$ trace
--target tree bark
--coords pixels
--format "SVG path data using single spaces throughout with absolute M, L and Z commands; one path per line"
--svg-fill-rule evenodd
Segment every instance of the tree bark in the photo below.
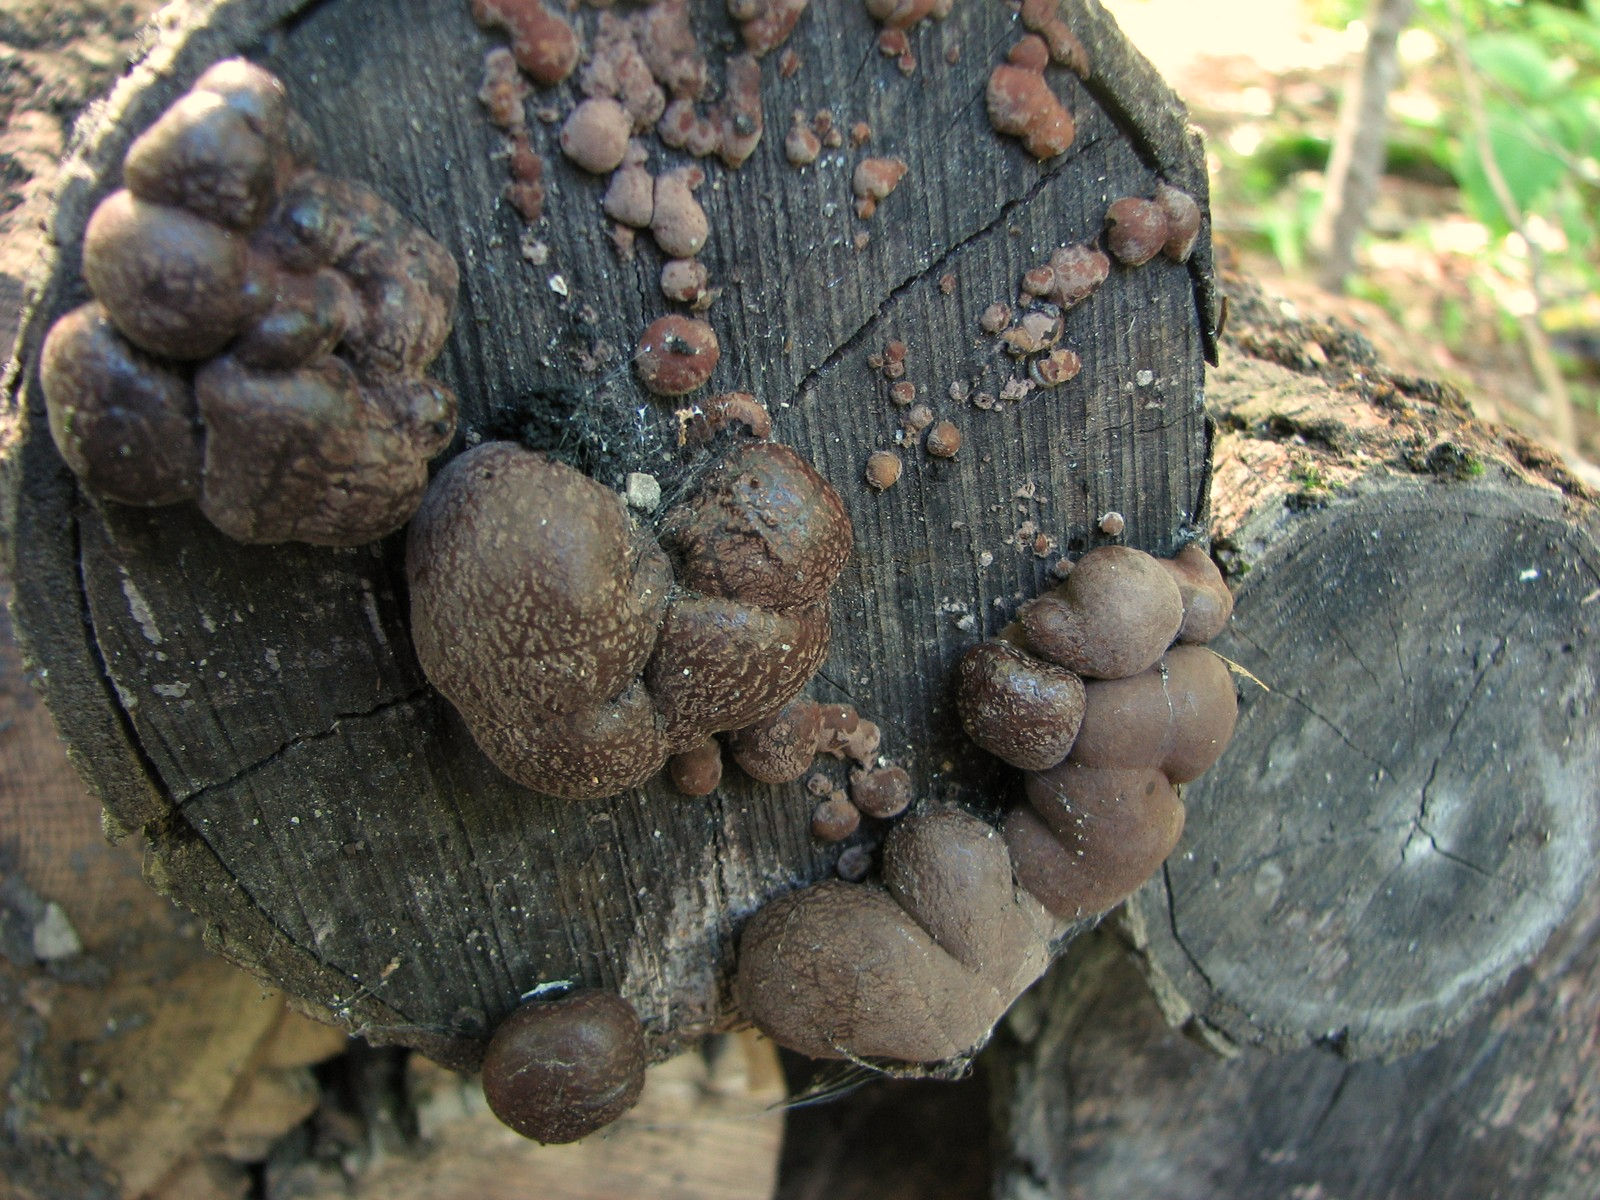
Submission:
M 606 801 L 575 805 L 533 795 L 500 777 L 420 674 L 408 643 L 401 537 L 356 551 L 230 545 L 189 508 L 141 511 L 100 504 L 78 491 L 46 435 L 35 364 L 49 321 L 86 296 L 79 278 L 79 234 L 130 139 L 214 60 L 243 51 L 279 74 L 320 140 L 323 168 L 366 181 L 449 247 L 464 271 L 458 323 L 435 372 L 462 398 L 460 438 L 515 437 L 573 460 L 608 485 L 639 469 L 672 482 L 687 470 L 672 412 L 642 394 L 625 362 L 642 326 L 662 312 L 654 249 L 620 262 L 606 237 L 598 203 L 605 184 L 567 165 L 545 128 L 547 218 L 528 232 L 504 201 L 500 141 L 475 99 L 489 37 L 472 24 L 465 3 L 213 2 L 177 17 L 79 137 L 53 226 L 59 251 L 24 320 L 8 418 L 7 497 L 19 625 L 66 737 L 117 826 L 147 833 L 151 880 L 202 916 L 216 948 L 351 1029 L 470 1064 L 491 1026 L 533 986 L 558 979 L 619 990 L 639 1008 L 658 1055 L 737 1020 L 725 990 L 740 922 L 766 899 L 831 873 L 838 851 L 812 842 L 806 793 L 731 778 L 707 801 L 684 800 L 662 782 Z M 724 294 L 709 313 L 725 352 L 711 390 L 750 389 L 774 411 L 776 430 L 840 489 L 855 525 L 855 555 L 834 595 L 833 651 L 816 684 L 818 699 L 850 701 L 885 728 L 884 752 L 910 770 L 921 801 L 996 810 L 1003 788 L 964 743 L 943 690 L 948 665 L 1051 580 L 1018 527 L 1031 520 L 1066 552 L 1092 545 L 1101 513 L 1121 511 L 1130 543 L 1168 553 L 1206 523 L 1206 428 L 1200 395 L 1214 312 L 1207 238 L 1186 268 L 1164 261 L 1124 271 L 1068 316 L 1066 340 L 1086 363 L 1072 384 L 987 411 L 955 404 L 950 385 L 997 395 L 1016 369 L 976 322 L 1056 246 L 1097 236 L 1108 201 L 1169 181 L 1205 201 L 1204 160 L 1180 106 L 1094 3 L 1063 6 L 1095 65 L 1087 86 L 1058 70 L 1050 81 L 1078 118 L 1077 145 L 1042 165 L 988 128 L 985 79 L 1021 29 L 1006 5 L 970 4 L 911 35 L 920 67 L 907 78 L 873 47 L 877 31 L 859 4 L 813 4 L 788 43 L 804 64 L 790 79 L 763 63 L 766 134 L 754 158 L 701 190 L 714 233 L 703 257 Z M 893 338 L 909 343 L 908 380 L 967 435 L 958 458 L 939 462 L 908 446 L 906 477 L 880 497 L 859 482 L 866 454 L 891 443 L 898 416 L 866 358 Z M 789 111 L 829 107 L 842 128 L 868 121 L 873 141 L 796 172 L 780 153 Z M 912 173 L 868 224 L 850 219 L 850 171 L 865 153 L 903 156 Z M 694 10 L 714 65 L 737 36 L 719 4 Z M 542 97 L 564 112 L 572 85 Z
M 1312 236 L 1313 248 L 1320 259 L 1319 282 L 1330 291 L 1341 292 L 1354 265 L 1355 245 L 1364 228 L 1383 173 L 1387 149 L 1388 101 L 1399 75 L 1398 39 L 1412 18 L 1416 0 L 1371 0 L 1368 19 L 1368 38 L 1358 70 L 1352 70 L 1341 102 L 1338 123 L 1326 173 L 1325 193 Z

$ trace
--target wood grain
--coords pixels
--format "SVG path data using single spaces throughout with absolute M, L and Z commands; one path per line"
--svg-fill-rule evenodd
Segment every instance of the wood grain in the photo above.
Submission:
M 1515 437 L 1474 421 L 1450 389 L 1390 373 L 1350 331 L 1305 320 L 1269 319 L 1273 307 L 1241 282 L 1234 285 L 1240 319 L 1209 392 L 1218 420 L 1216 549 L 1237 573 L 1235 620 L 1214 648 L 1243 668 L 1239 733 L 1218 766 L 1184 790 L 1190 826 L 1160 878 L 1128 907 L 1129 922 L 1175 1018 L 1196 1021 L 1234 1042 L 1286 1049 L 1322 1042 L 1352 1057 L 1397 1055 L 1432 1043 L 1463 1021 L 1570 916 L 1591 881 L 1600 834 L 1600 729 L 1595 714 L 1596 628 L 1600 621 L 1600 526 L 1592 498 Z
M 117 823 L 150 831 L 156 881 L 204 917 L 218 949 L 375 1038 L 400 1040 L 461 1063 L 523 991 L 556 978 L 619 989 L 639 1007 L 660 1053 L 733 1020 L 724 988 L 740 921 L 770 896 L 829 873 L 836 852 L 811 843 L 805 794 L 733 778 L 709 801 L 685 801 L 661 783 L 597 804 L 573 805 L 534 796 L 499 777 L 420 677 L 408 644 L 399 539 L 351 552 L 231 546 L 187 507 L 147 513 L 97 505 L 77 493 L 44 434 L 34 363 L 47 321 L 77 299 L 78 232 L 127 141 L 212 60 L 243 50 L 280 73 L 321 141 L 323 167 L 367 182 L 447 244 L 463 267 L 460 319 L 436 370 L 462 397 L 462 438 L 515 436 L 563 455 L 612 485 L 628 470 L 652 470 L 671 489 L 700 465 L 679 455 L 672 414 L 643 396 L 623 362 L 640 328 L 661 311 L 653 249 L 619 262 L 597 211 L 603 185 L 550 154 L 543 265 L 523 257 L 518 219 L 500 199 L 503 165 L 475 97 L 486 37 L 461 5 L 385 0 L 375 3 L 191 5 L 83 134 L 55 219 L 60 255 L 23 326 L 24 367 L 14 380 L 7 496 L 21 626 L 68 738 Z M 835 593 L 833 650 L 815 689 L 820 699 L 851 700 L 886 729 L 884 751 L 912 771 L 922 803 L 960 801 L 990 812 L 1015 788 L 965 748 L 942 690 L 948 664 L 1044 585 L 1049 563 L 1017 546 L 1016 529 L 1029 518 L 1067 549 L 1085 549 L 1100 512 L 1122 511 L 1131 543 L 1166 552 L 1204 522 L 1207 483 L 1201 364 L 1212 337 L 1208 247 L 1188 269 L 1165 262 L 1123 272 L 1069 317 L 1066 338 L 1086 362 L 1077 381 L 990 413 L 947 400 L 952 381 L 995 393 L 1014 370 L 976 321 L 1055 246 L 1095 235 L 1108 199 L 1151 190 L 1159 171 L 1204 198 L 1203 161 L 1176 102 L 1092 3 L 1066 7 L 1098 64 L 1091 93 L 1066 74 L 1051 78 L 1079 119 L 1078 144 L 1042 167 L 988 129 L 981 96 L 988 71 L 1018 31 L 1008 6 L 974 1 L 914 35 L 921 68 L 908 79 L 873 48 L 874 30 L 858 5 L 813 4 L 791 41 L 805 66 L 789 81 L 763 66 L 767 137 L 739 173 L 717 170 L 701 194 L 714 230 L 704 258 L 723 294 L 710 314 L 725 351 L 712 388 L 753 390 L 773 409 L 777 436 L 801 449 L 841 491 L 856 527 L 856 553 Z M 945 463 L 910 450 L 905 478 L 880 498 L 858 481 L 868 451 L 890 444 L 897 418 L 865 358 L 893 337 L 910 344 L 908 379 L 967 435 L 961 455 Z M 796 173 L 779 146 L 790 109 L 827 106 L 841 123 L 871 122 L 871 153 L 904 156 L 912 173 L 869 224 L 850 217 L 848 151 Z M 716 62 L 733 35 L 718 4 L 695 14 Z M 617 357 L 603 370 L 582 369 L 607 344 Z

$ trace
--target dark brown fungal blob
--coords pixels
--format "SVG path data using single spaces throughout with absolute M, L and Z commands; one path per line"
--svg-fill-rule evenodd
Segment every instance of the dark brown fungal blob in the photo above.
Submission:
M 1168 238 L 1168 226 L 1164 211 L 1156 202 L 1138 197 L 1125 197 L 1113 202 L 1107 210 L 1105 221 L 1107 245 L 1114 257 L 1124 265 L 1137 266 L 1148 262 L 1161 252 Z
M 956 670 L 957 709 L 972 740 L 1023 769 L 1030 808 L 1015 809 L 1006 817 L 1005 834 L 1018 881 L 1055 915 L 1069 920 L 1094 915 L 1118 903 L 1142 883 L 1171 852 L 1182 830 L 1184 811 L 1173 785 L 1194 779 L 1214 763 L 1231 737 L 1238 706 L 1226 663 L 1203 647 L 1171 644 L 1191 606 L 1202 629 L 1214 627 L 1221 603 L 1209 592 L 1221 579 L 1197 548 L 1179 564 L 1123 547 L 1101 547 L 1074 564 L 1056 563 L 1065 585 L 1023 607 L 1018 623 L 965 653 Z M 1084 685 L 1073 672 L 1101 676 Z M 1059 663 L 1040 663 L 1027 649 Z
M 510 39 L 512 51 L 520 67 L 541 85 L 551 86 L 567 78 L 577 65 L 580 49 L 577 37 L 569 23 L 546 8 L 540 0 L 471 0 L 472 13 L 478 24 L 486 28 L 503 30 Z
M 1087 51 L 1060 15 L 1058 0 L 1024 0 L 1020 14 L 1024 26 L 1044 39 L 1048 46 L 1050 58 L 1053 62 L 1066 67 L 1081 77 L 1087 77 L 1091 69 Z
M 1083 301 L 1102 285 L 1109 276 L 1110 260 L 1103 252 L 1092 246 L 1080 243 L 1059 248 L 1053 252 L 1048 263 L 1029 271 L 1023 279 L 1023 290 L 1032 295 L 1048 299 L 1064 311 Z
M 660 318 L 647 327 L 642 336 L 633 361 L 641 382 L 648 391 L 660 396 L 679 396 L 695 390 L 706 383 L 720 359 L 720 347 L 714 330 L 705 322 L 674 314 Z
M 743 931 L 734 990 L 739 1009 L 779 1044 L 817 1058 L 882 1058 L 913 1062 L 936 1062 L 971 1053 L 986 1040 L 996 1020 L 1048 962 L 1048 925 L 1016 892 L 1004 845 L 992 829 L 964 813 L 946 810 L 904 820 L 890 835 L 884 847 L 884 888 L 831 880 L 778 898 L 751 918 Z
M 752 778 L 764 783 L 777 784 L 792 782 L 809 769 L 816 753 L 821 730 L 820 716 L 817 705 L 804 695 L 794 697 L 770 717 L 732 733 L 727 739 L 729 750 L 737 764 Z
M 614 699 L 597 701 L 565 712 L 545 713 L 535 722 L 481 722 L 472 728 L 479 747 L 502 772 L 527 788 L 564 799 L 585 800 L 615 795 L 640 784 L 661 769 L 674 747 L 665 739 L 652 696 L 642 685 L 635 684 Z
M 1090 551 L 1079 560 L 1061 587 L 1024 605 L 1018 613 L 1030 647 L 1036 654 L 1079 674 L 1099 678 L 1115 678 L 1138 673 L 1152 666 L 1176 636 L 1184 616 L 1181 595 L 1170 574 L 1145 552 L 1119 546 L 1103 546 Z
M 741 34 L 746 48 L 756 57 L 762 56 L 781 45 L 790 35 L 807 7 L 808 0 L 728 0 L 729 15 L 741 25 Z M 785 77 L 792 76 L 796 69 L 789 70 Z
M 1178 635 L 1179 641 L 1187 643 L 1204 643 L 1217 636 L 1227 625 L 1233 611 L 1233 598 L 1217 566 L 1199 546 L 1189 545 L 1171 559 L 1158 560 L 1173 576 L 1178 585 L 1184 614 Z
M 277 290 L 271 305 L 230 345 L 230 356 L 248 366 L 263 369 L 291 369 L 331 355 L 355 325 L 363 319 L 359 301 L 344 276 L 334 270 L 325 268 L 307 273 L 279 272 Z
M 309 136 L 274 76 L 240 59 L 214 65 L 131 146 L 123 166 L 128 189 L 111 193 L 94 212 L 85 231 L 84 272 L 97 301 L 92 321 L 77 313 L 65 319 L 43 379 L 48 407 L 65 456 L 90 486 L 113 499 L 154 505 L 192 497 L 223 531 L 240 540 L 355 545 L 378 538 L 402 525 L 422 494 L 427 462 L 454 431 L 455 401 L 447 389 L 422 377 L 450 330 L 459 276 L 451 256 L 368 189 L 324 175 L 311 167 Z M 139 452 L 137 442 L 154 436 L 167 444 Z M 68 346 L 85 361 L 68 362 Z
M 641 1023 L 633 1007 L 618 994 L 594 990 L 578 990 L 552 1000 L 531 1000 L 502 1021 L 489 1042 L 482 1066 L 483 1089 L 490 1108 L 501 1121 L 521 1135 L 546 1144 L 574 1142 L 614 1121 L 636 1103 L 642 1089 L 648 1057 Z
M 775 443 L 756 443 L 737 448 L 714 469 L 695 496 L 666 519 L 662 536 L 677 565 L 679 582 L 687 587 L 766 607 L 785 608 L 822 601 L 849 555 L 852 528 L 839 497 L 805 460 L 788 447 Z
M 719 152 L 725 165 L 732 169 L 739 168 L 754 151 L 762 136 L 764 125 L 761 106 L 759 61 L 752 53 L 730 57 L 726 62 L 723 96 L 714 113 L 719 135 Z
M 628 111 L 617 101 L 609 97 L 592 97 L 581 102 L 567 118 L 560 133 L 559 142 L 563 153 L 581 168 L 593 174 L 605 174 L 619 167 L 626 153 L 633 124 Z
M 1102 912 L 1126 898 L 1158 869 L 1177 844 L 1184 822 L 1184 807 L 1164 774 L 1156 769 L 1117 770 L 1086 767 L 1070 760 L 1049 771 L 1025 777 L 1031 809 L 1017 809 L 1008 814 L 1004 830 L 1020 883 L 1056 915 L 1070 919 Z
M 822 801 L 813 812 L 810 826 L 813 836 L 822 841 L 829 842 L 843 841 L 855 833 L 860 823 L 861 811 L 842 794 Z
M 119 330 L 140 349 L 165 358 L 188 360 L 204 359 L 222 348 L 260 307 L 263 297 L 257 289 L 247 289 L 249 263 L 246 243 L 233 232 L 185 210 L 140 199 L 129 190 L 116 191 L 95 209 L 84 234 L 84 272 L 86 281 Z
M 1191 195 L 1162 182 L 1157 187 L 1154 199 L 1166 218 L 1167 237 L 1162 246 L 1163 253 L 1175 262 L 1186 262 L 1191 255 L 1199 234 L 1201 219 L 1200 207 Z
M 713 793 L 720 784 L 723 770 L 721 748 L 715 738 L 708 737 L 697 746 L 672 756 L 668 761 L 668 771 L 674 786 L 680 793 L 693 797 L 701 797 Z
M 654 697 L 668 744 L 677 749 L 708 733 L 740 729 L 766 717 L 801 689 L 825 657 L 828 642 L 826 612 L 801 609 L 779 612 L 721 595 L 684 595 L 674 600 L 663 622 L 658 643 L 644 674 L 645 682 Z M 740 548 L 731 544 L 729 558 L 737 557 Z
M 550 714 L 619 696 L 639 674 L 651 654 L 668 599 L 671 571 L 659 550 L 635 527 L 618 495 L 572 469 L 510 443 L 483 443 L 452 460 L 437 477 L 411 526 L 407 553 L 414 644 L 427 677 L 472 724 L 537 722 Z
M 708 735 L 737 729 L 767 744 L 803 729 L 804 771 L 817 743 L 817 721 L 808 703 L 785 710 L 827 655 L 827 591 L 849 551 L 849 525 L 836 494 L 788 448 L 761 441 L 734 449 L 691 497 L 663 518 L 678 559 L 679 577 L 659 544 L 635 526 L 619 496 L 573 470 L 509 443 L 486 443 L 460 456 L 441 472 L 412 526 L 408 555 L 414 640 L 424 672 L 461 713 L 481 748 L 508 776 L 537 791 L 574 799 L 612 795 L 642 783 L 672 755 L 709 756 Z M 674 774 L 701 785 L 712 765 L 698 758 L 674 764 Z M 765 542 L 747 536 L 749 523 L 770 522 Z
M 976 744 L 1014 766 L 1027 770 L 1041 770 L 1061 762 L 1071 749 L 1084 713 L 1084 683 L 1068 669 L 1034 658 L 1006 641 L 987 641 L 970 648 L 959 661 L 954 675 L 957 705 L 964 729 Z
M 152 203 L 183 209 L 199 217 L 231 229 L 248 231 L 263 219 L 274 195 L 274 184 L 280 167 L 281 135 L 287 116 L 287 100 L 281 81 L 253 67 L 255 78 L 236 94 L 249 100 L 238 104 L 206 87 L 206 76 L 131 144 L 124 161 L 124 179 L 131 190 Z
M 948 953 L 969 970 L 1001 980 L 1029 960 L 1038 929 L 1015 899 L 1010 862 L 1002 840 L 991 827 L 957 808 L 940 808 L 897 824 L 885 840 L 883 879 L 886 890 Z
M 206 431 L 201 510 L 226 535 L 243 542 L 270 543 L 293 540 L 326 545 L 362 544 L 399 527 L 416 508 L 427 485 L 427 459 L 442 449 L 456 418 L 453 394 L 422 379 L 412 387 L 363 387 L 352 368 L 333 355 L 288 371 L 256 371 L 228 355 L 212 360 L 194 376 L 195 396 Z
M 959 452 L 963 440 L 959 429 L 950 420 L 942 420 L 937 422 L 929 429 L 924 447 L 930 455 L 940 458 L 952 458 Z
M 338 351 L 366 382 L 380 376 L 417 376 L 438 355 L 451 329 L 459 280 L 455 261 L 436 241 L 404 220 L 395 210 L 365 186 L 308 170 L 287 187 L 272 217 L 254 234 L 255 249 L 278 259 L 281 269 L 304 271 L 333 267 L 345 278 L 361 313 L 341 339 Z
M 1221 658 L 1203 647 L 1180 645 L 1169 650 L 1155 667 L 1133 677 L 1092 682 L 1087 686 L 1083 721 L 1070 760 L 1089 767 L 1121 769 L 1156 767 L 1174 784 L 1194 780 L 1215 762 L 1231 738 L 1237 715 L 1237 701 L 1229 671 Z
M 1085 870 L 1080 854 L 1069 851 L 1046 824 L 1027 805 L 1012 808 L 1003 818 L 1001 829 L 1015 877 L 1019 885 L 1050 912 L 1057 915 L 1083 913 L 1087 887 L 1082 877 Z
M 1070 147 L 1075 137 L 1075 121 L 1051 90 L 1042 73 L 1049 60 L 1049 49 L 1041 38 L 1030 34 L 1012 48 L 1007 62 L 996 66 L 989 79 L 986 94 L 987 108 L 991 123 L 997 132 L 1019 138 L 1028 153 L 1042 160 L 1060 155 Z
M 850 795 L 853 803 L 863 814 L 880 819 L 890 819 L 898 816 L 908 808 L 912 799 L 911 779 L 904 768 L 892 764 L 877 768 L 857 768 L 850 772 Z
M 121 503 L 144 506 L 167 505 L 196 496 L 202 467 L 202 441 L 192 389 L 184 376 L 138 351 L 117 333 L 101 305 L 91 302 L 66 315 L 53 325 L 43 345 L 40 368 L 43 385 L 50 398 L 48 417 L 52 436 L 66 463 L 89 490 Z

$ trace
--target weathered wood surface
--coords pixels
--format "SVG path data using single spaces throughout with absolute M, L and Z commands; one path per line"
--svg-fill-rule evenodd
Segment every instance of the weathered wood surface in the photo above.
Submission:
M 288 1009 L 285 998 L 205 950 L 192 921 L 139 880 L 140 845 L 109 846 L 101 835 L 99 806 L 69 766 L 53 725 L 27 679 L 4 612 L 0 610 L 0 1076 L 6 1083 L 0 1138 L 0 1195 L 19 1200 L 121 1200 L 125 1197 L 246 1196 L 251 1183 L 243 1162 L 264 1156 L 266 1145 L 307 1116 L 317 1103 L 317 1088 L 308 1065 L 339 1052 L 345 1037 Z M 183 1190 L 194 1179 L 204 1179 L 207 1191 Z M 0 597 L 10 590 L 0 575 Z
M 1244 682 L 1239 732 L 1220 765 L 1186 790 L 1190 830 L 1160 879 L 1128 911 L 1173 1006 L 1236 1041 L 1283 1048 L 1328 1041 L 1354 1057 L 1400 1053 L 1435 1041 L 1533 955 L 1588 885 L 1600 836 L 1600 730 L 1594 690 L 1600 671 L 1600 526 L 1591 495 L 1527 442 L 1475 423 L 1450 389 L 1387 371 L 1355 337 L 1332 326 L 1281 318 L 1273 303 L 1239 286 L 1235 328 L 1208 392 L 1217 417 L 1215 550 L 1237 571 L 1235 620 L 1216 647 L 1266 686 Z M 1298 373 L 1272 362 L 1306 354 Z
M 1388 371 L 1345 329 L 1277 316 L 1277 304 L 1230 280 L 1236 320 L 1207 393 L 1223 428 L 1216 445 L 1216 552 L 1238 572 L 1234 626 L 1214 644 L 1273 690 L 1244 683 L 1239 732 L 1220 764 L 1185 791 L 1190 825 L 1169 864 L 1122 912 L 1119 940 L 1103 933 L 1075 947 L 1013 1015 L 991 1057 L 1010 1154 L 998 1169 L 1000 1196 L 1039 1197 L 1558 1197 L 1594 1194 L 1600 1160 L 1593 1107 L 1600 890 L 1593 886 L 1600 762 L 1595 710 L 1600 569 L 1594 501 L 1536 446 L 1473 422 L 1449 390 Z
M 1514 973 L 1494 1004 L 1430 1049 L 1391 1061 L 1351 1061 L 1314 1047 L 1277 1055 L 1254 1047 L 1233 1058 L 1223 1058 L 1171 1026 L 1121 943 L 1105 932 L 1079 941 L 1005 1022 L 989 1061 L 1008 1065 L 995 1079 L 996 1111 L 1009 1148 L 998 1156 L 995 1195 L 1006 1200 L 1085 1200 L 1128 1195 L 1154 1200 L 1276 1200 L 1297 1196 L 1368 1200 L 1483 1200 L 1488 1197 L 1552 1200 L 1591 1196 L 1600 1188 L 1600 1043 L 1600 898 L 1592 893 L 1575 920 L 1555 934 L 1535 963 Z
M 447 244 L 464 268 L 459 321 L 437 372 L 461 394 L 463 436 L 521 436 L 564 453 L 610 484 L 631 468 L 672 475 L 675 424 L 620 365 L 585 374 L 580 354 L 630 345 L 661 311 L 653 249 L 618 262 L 597 210 L 603 183 L 575 173 L 541 136 L 550 166 L 543 266 L 524 259 L 517 216 L 502 202 L 498 140 L 475 101 L 486 37 L 460 3 L 215 3 L 182 10 L 80 138 L 53 224 L 60 253 L 23 325 L 12 403 L 7 491 L 20 623 L 66 737 L 117 824 L 149 834 L 151 878 L 203 917 L 219 950 L 372 1037 L 408 1041 L 446 1060 L 470 1061 L 481 1036 L 531 986 L 559 978 L 619 989 L 639 1007 L 660 1053 L 730 1020 L 724 987 L 739 922 L 769 896 L 829 873 L 836 853 L 810 841 L 804 791 L 730 780 L 708 801 L 684 801 L 661 783 L 605 802 L 575 806 L 534 797 L 498 776 L 420 676 L 408 645 L 400 539 L 357 551 L 243 548 L 225 542 L 189 508 L 149 512 L 99 506 L 77 492 L 45 435 L 34 362 L 49 319 L 81 299 L 79 232 L 129 139 L 212 61 L 243 50 L 279 73 L 321 140 L 323 166 L 366 181 Z M 1013 368 L 975 321 L 1055 246 L 1095 234 L 1108 199 L 1150 190 L 1158 173 L 1204 198 L 1203 160 L 1175 101 L 1092 2 L 1065 6 L 1097 65 L 1092 94 L 1059 71 L 1051 79 L 1079 119 L 1078 144 L 1043 167 L 987 127 L 983 81 L 1018 29 L 1006 4 L 974 0 L 912 38 L 921 66 L 907 79 L 873 48 L 875 30 L 858 4 L 813 4 L 789 42 L 805 65 L 788 81 L 762 66 L 767 134 L 752 160 L 702 190 L 714 233 L 703 257 L 725 292 L 710 314 L 725 351 L 712 387 L 752 389 L 774 410 L 777 436 L 805 452 L 844 495 L 856 527 L 856 554 L 835 594 L 833 654 L 815 688 L 819 698 L 851 700 L 886 729 L 884 751 L 911 769 L 921 799 L 994 807 L 1014 787 L 964 746 L 943 693 L 946 666 L 1044 585 L 1049 564 L 1016 546 L 1015 529 L 1030 518 L 1068 550 L 1084 549 L 1100 512 L 1122 511 L 1131 543 L 1166 552 L 1204 519 L 1206 438 L 1199 391 L 1211 309 L 1207 245 L 1187 270 L 1163 261 L 1125 272 L 1069 317 L 1066 340 L 1086 361 L 1077 381 L 998 412 L 961 409 L 945 396 L 953 380 L 995 393 Z M 952 463 L 909 452 L 906 477 L 881 498 L 858 482 L 865 454 L 890 443 L 897 418 L 865 357 L 894 337 L 910 343 L 909 379 L 968 439 Z M 912 173 L 868 225 L 850 218 L 850 151 L 795 173 L 779 146 L 790 110 L 825 108 L 875 129 L 869 152 L 904 156 Z M 734 35 L 718 4 L 695 14 L 715 65 Z

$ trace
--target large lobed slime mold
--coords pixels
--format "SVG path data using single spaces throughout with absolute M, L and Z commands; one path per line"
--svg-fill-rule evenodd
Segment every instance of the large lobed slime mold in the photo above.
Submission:
M 404 525 L 427 487 L 427 461 L 445 447 L 455 429 L 456 401 L 449 389 L 423 375 L 450 333 L 458 284 L 456 263 L 442 247 L 365 186 L 315 170 L 310 134 L 276 76 L 239 58 L 214 65 L 129 148 L 123 163 L 124 187 L 109 194 L 92 213 L 83 238 L 83 274 L 94 299 L 60 318 L 47 335 L 40 364 L 50 429 L 60 453 L 88 491 L 124 505 L 164 506 L 192 499 L 219 530 L 241 542 L 358 546 Z

